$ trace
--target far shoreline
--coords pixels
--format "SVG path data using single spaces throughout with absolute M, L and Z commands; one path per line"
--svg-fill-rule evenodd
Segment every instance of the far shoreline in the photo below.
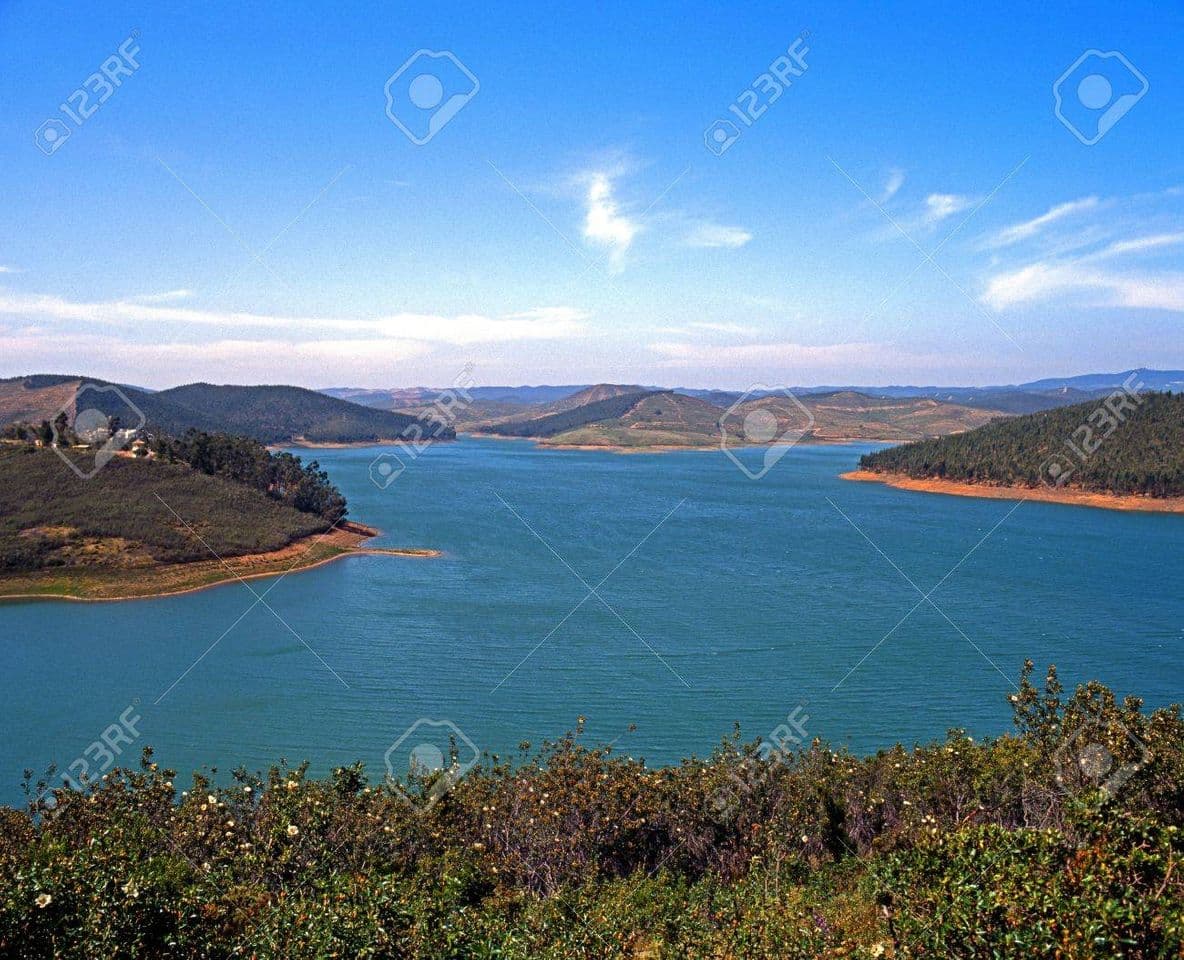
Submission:
M 933 478 L 916 478 L 903 474 L 858 470 L 840 474 L 840 478 L 848 481 L 881 483 L 887 486 L 908 491 L 985 499 L 1025 500 L 1091 508 L 1133 512 L 1164 513 L 1184 513 L 1184 497 L 1160 498 L 1138 495 L 1126 495 L 1096 492 L 1067 487 L 1063 488 L 1010 486 L 963 482 Z
M 181 596 L 233 583 L 308 571 L 348 556 L 391 556 L 428 559 L 442 557 L 442 551 L 426 548 L 392 548 L 363 546 L 366 542 L 381 534 L 381 530 L 348 520 L 333 530 L 300 538 L 277 550 L 226 558 L 121 569 L 76 568 L 29 572 L 0 580 L 0 602 L 64 601 L 82 603 L 109 603 Z M 6 593 L 2 591 L 15 584 L 18 589 L 30 588 L 37 592 Z M 137 586 L 136 592 L 126 593 L 128 583 L 134 580 Z M 80 592 L 54 592 L 59 589 Z
M 620 454 L 643 453 L 694 452 L 718 452 L 724 449 L 719 442 L 700 444 L 641 444 L 637 445 L 574 443 L 552 443 L 537 437 L 514 436 L 482 432 L 466 431 L 456 434 L 458 438 L 524 442 L 532 444 L 535 448 L 547 450 L 605 452 Z M 814 438 L 807 440 L 800 440 L 789 446 L 844 446 L 869 443 L 888 444 L 902 441 L 843 438 Z M 730 444 L 725 447 L 729 450 L 746 449 L 766 449 L 776 444 Z

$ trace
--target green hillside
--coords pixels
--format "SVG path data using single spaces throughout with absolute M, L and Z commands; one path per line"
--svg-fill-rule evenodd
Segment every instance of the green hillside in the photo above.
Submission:
M 319 513 L 296 509 L 294 496 L 285 501 L 258 488 L 270 469 L 275 477 L 286 476 L 295 489 L 305 478 L 315 487 L 318 473 L 314 465 L 302 467 L 295 458 L 276 459 L 252 474 L 240 471 L 240 479 L 228 479 L 212 453 L 203 462 L 210 473 L 181 461 L 167 462 L 166 458 L 115 457 L 87 481 L 80 478 L 64 464 L 54 450 L 4 442 L 0 447 L 0 573 L 73 567 L 127 568 L 210 559 L 212 552 L 228 557 L 280 549 L 296 539 L 327 529 L 333 521 Z M 85 469 L 87 453 L 72 450 L 65 452 Z
M 1032 486 L 1052 482 L 1087 491 L 1145 495 L 1157 497 L 1184 496 L 1184 394 L 1152 393 L 1134 397 L 1121 393 L 1117 399 L 1090 401 L 1072 406 L 998 421 L 962 434 L 907 444 L 861 457 L 860 466 L 867 471 L 986 484 Z

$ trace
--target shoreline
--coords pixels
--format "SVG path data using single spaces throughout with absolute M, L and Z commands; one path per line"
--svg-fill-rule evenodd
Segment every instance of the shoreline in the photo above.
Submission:
M 570 443 L 553 443 L 534 437 L 523 437 L 465 431 L 457 436 L 475 439 L 527 442 L 531 443 L 537 448 L 546 450 L 597 451 L 622 454 L 639 453 L 660 453 L 694 451 L 705 452 L 718 451 L 722 449 L 719 442 L 700 444 L 641 444 L 637 445 Z M 791 446 L 839 446 L 868 443 L 894 443 L 903 441 L 869 440 L 862 438 L 834 438 L 826 437 L 799 441 Z M 762 449 L 773 444 L 729 444 L 727 449 Z
M 1003 486 L 928 478 L 915 478 L 904 474 L 882 473 L 858 469 L 840 474 L 840 479 L 858 482 L 873 482 L 908 491 L 987 499 L 1026 500 L 1100 509 L 1137 512 L 1184 513 L 1184 497 L 1160 498 L 1138 495 L 1101 493 L 1070 488 Z
M 387 439 L 352 441 L 310 441 L 302 439 L 294 439 L 294 440 L 265 445 L 268 450 L 274 452 L 289 449 L 347 449 L 380 446 L 395 446 L 407 443 L 412 441 L 396 439 Z
M 216 559 L 120 569 L 87 569 L 36 571 L 11 577 L 7 584 L 0 579 L 0 602 L 62 601 L 84 603 L 124 602 L 186 595 L 238 582 L 303 572 L 349 556 L 392 556 L 432 560 L 443 555 L 441 551 L 427 548 L 392 548 L 363 546 L 382 532 L 368 525 L 347 521 L 334 530 L 301 538 L 273 551 Z M 21 588 L 32 588 L 35 592 L 3 593 L 9 583 Z M 127 581 L 134 579 L 138 586 L 134 592 L 113 592 L 127 589 Z M 74 589 L 80 592 L 57 592 Z

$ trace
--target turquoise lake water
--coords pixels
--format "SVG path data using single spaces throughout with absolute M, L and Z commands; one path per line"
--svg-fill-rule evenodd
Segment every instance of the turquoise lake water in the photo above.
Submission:
M 281 757 L 312 760 L 315 771 L 360 759 L 378 776 L 388 749 L 421 720 L 449 721 L 480 750 L 510 754 L 520 741 L 559 736 L 585 714 L 588 739 L 658 764 L 706 752 L 739 721 L 745 738 L 766 735 L 797 708 L 808 733 L 863 751 L 942 736 L 953 725 L 990 735 L 1010 728 L 1007 695 L 1025 657 L 1058 665 L 1067 683 L 1094 677 L 1156 705 L 1184 699 L 1183 517 L 929 495 L 839 480 L 869 446 L 794 447 L 761 481 L 750 480 L 719 451 L 629 455 L 540 449 L 523 442 L 466 439 L 430 447 L 383 490 L 370 481 L 370 466 L 380 448 L 315 452 L 349 499 L 352 517 L 382 528 L 381 545 L 439 548 L 443 559 L 356 556 L 282 579 L 250 582 L 274 613 L 238 583 L 180 597 L 112 604 L 0 604 L 1 694 L 7 724 L 0 746 L 0 800 L 16 802 L 22 769 L 69 764 L 132 704 L 140 718 L 133 756 L 150 743 L 161 763 L 187 773 L 206 766 L 262 768 Z M 450 729 L 422 724 L 408 744 Z

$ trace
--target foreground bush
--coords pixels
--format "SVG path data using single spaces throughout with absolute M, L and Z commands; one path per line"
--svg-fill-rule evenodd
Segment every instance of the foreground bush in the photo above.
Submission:
M 1184 729 L 1177 707 L 1145 714 L 1136 698 L 1120 702 L 1103 686 L 1090 683 L 1065 699 L 1051 669 L 1042 690 L 1029 683 L 1030 663 L 1013 702 L 1016 733 L 983 743 L 954 730 L 941 743 L 859 757 L 823 745 L 723 743 L 711 757 L 657 770 L 580 744 L 578 731 L 512 763 L 493 757 L 443 793 L 439 773 L 371 786 L 360 767 L 341 768 L 323 782 L 281 765 L 260 778 L 238 770 L 232 787 L 215 787 L 198 775 L 184 792 L 146 755 L 141 769 L 114 772 L 85 792 L 60 791 L 21 810 L 0 810 L 0 955 L 15 957 L 801 957 L 1178 957 L 1184 955 L 1184 840 L 1181 836 Z

